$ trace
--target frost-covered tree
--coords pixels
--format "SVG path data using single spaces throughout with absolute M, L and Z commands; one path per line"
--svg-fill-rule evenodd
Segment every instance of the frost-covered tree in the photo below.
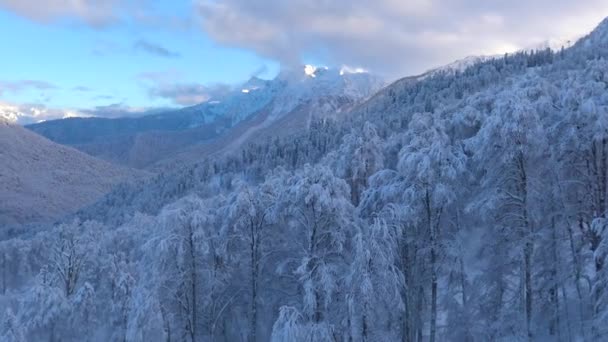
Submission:
M 13 311 L 10 308 L 5 311 L 0 332 L 0 337 L 3 341 L 12 342 L 26 342 L 25 335 L 19 322 Z
M 96 203 L 55 224 L 41 224 L 0 230 L 0 340 L 48 341 L 297 341 L 487 341 L 600 341 L 606 339 L 607 297 L 606 223 L 607 193 L 608 24 L 606 20 L 597 30 L 570 49 L 526 51 L 478 62 L 461 70 L 449 68 L 399 80 L 341 115 L 314 115 L 301 130 L 276 133 L 263 127 L 250 143 L 132 183 L 123 184 Z
M 598 218 L 593 221 L 591 228 L 593 232 L 601 241 L 595 250 L 594 257 L 595 265 L 602 265 L 599 271 L 594 277 L 593 282 L 594 316 L 592 339 L 599 340 L 605 339 L 608 335 L 608 329 L 605 324 L 608 317 L 608 272 L 604 266 L 608 259 L 608 219 L 604 218 Z
M 45 266 L 40 272 L 35 283 L 21 299 L 21 308 L 19 312 L 19 319 L 30 338 L 43 338 L 52 341 L 59 340 L 65 326 L 66 320 L 69 316 L 70 308 L 69 300 L 65 296 L 64 289 L 54 285 L 57 283 L 54 276 Z
M 204 202 L 196 197 L 187 197 L 172 206 L 165 208 L 158 218 L 158 236 L 149 242 L 149 248 L 153 248 L 157 254 L 155 258 L 157 261 L 156 278 L 161 305 L 166 305 L 173 314 L 172 317 L 175 322 L 170 323 L 172 332 L 179 340 L 195 341 L 201 332 L 199 319 L 200 309 L 200 262 L 199 257 L 201 249 L 206 247 L 200 243 L 199 236 L 206 217 L 200 214 L 204 212 Z
M 287 181 L 288 190 L 285 194 L 283 201 L 288 217 L 288 223 L 293 234 L 300 240 L 301 262 L 296 272 L 299 277 L 303 294 L 303 313 L 308 321 L 316 324 L 330 317 L 324 317 L 337 289 L 339 278 L 344 266 L 343 254 L 354 224 L 352 223 L 354 209 L 350 201 L 350 193 L 349 188 L 345 181 L 334 176 L 330 169 L 323 167 L 314 167 L 306 165 L 303 171 L 298 173 Z
M 351 188 L 351 194 L 353 205 L 357 206 L 359 204 L 361 195 L 368 185 L 368 179 L 376 172 L 382 169 L 384 165 L 383 144 L 374 125 L 366 121 L 361 132 L 354 131 L 345 136 L 339 150 L 330 155 L 329 159 L 335 161 L 338 175 L 347 180 Z
M 293 307 L 285 306 L 280 309 L 279 315 L 273 326 L 270 342 L 291 342 L 320 341 L 336 341 L 332 327 L 326 323 L 316 323 L 306 322 L 299 311 Z
M 431 342 L 435 341 L 437 333 L 439 259 L 441 255 L 441 233 L 442 217 L 455 198 L 456 179 L 461 175 L 464 169 L 465 158 L 460 147 L 452 142 L 446 131 L 445 124 L 437 115 L 429 113 L 422 113 L 413 116 L 404 139 L 404 146 L 401 151 L 398 168 L 405 184 L 404 200 L 412 213 L 407 217 L 415 228 L 414 234 L 416 239 L 428 241 L 422 248 L 428 252 L 428 263 L 430 278 L 430 313 L 429 338 Z
M 252 342 L 258 341 L 258 307 L 260 303 L 261 292 L 260 287 L 262 268 L 268 253 L 271 235 L 271 226 L 276 220 L 275 207 L 277 196 L 276 189 L 271 186 L 262 186 L 258 188 L 253 188 L 242 184 L 235 193 L 233 198 L 229 200 L 227 211 L 228 225 L 227 229 L 236 236 L 238 248 L 243 248 L 242 260 L 246 260 L 247 270 L 245 276 L 249 281 L 249 321 L 248 340 Z
M 349 285 L 348 306 L 349 310 L 348 317 L 349 340 L 358 341 L 394 340 L 398 338 L 398 329 L 396 329 L 404 304 L 401 297 L 401 290 L 404 285 L 403 275 L 396 265 L 398 258 L 398 244 L 400 232 L 393 227 L 389 227 L 384 221 L 377 219 L 370 225 L 361 227 L 353 242 L 353 259 L 347 279 Z
M 499 248 L 507 248 L 508 244 L 520 249 L 519 269 L 520 289 L 511 289 L 515 302 L 519 296 L 526 329 L 526 335 L 529 340 L 533 337 L 532 325 L 534 298 L 533 278 L 534 273 L 533 260 L 536 241 L 536 232 L 540 225 L 539 218 L 543 185 L 542 181 L 545 176 L 547 155 L 547 144 L 546 135 L 539 115 L 523 90 L 517 90 L 513 93 L 507 93 L 498 99 L 492 113 L 485 120 L 477 136 L 471 139 L 469 148 L 475 153 L 474 159 L 481 167 L 483 176 L 482 185 L 485 191 L 469 209 L 479 211 L 494 223 L 495 230 L 490 233 L 499 241 Z M 497 295 L 503 296 L 505 291 L 501 289 Z M 496 272 L 515 272 L 502 269 Z M 505 281 L 502 274 L 499 281 Z

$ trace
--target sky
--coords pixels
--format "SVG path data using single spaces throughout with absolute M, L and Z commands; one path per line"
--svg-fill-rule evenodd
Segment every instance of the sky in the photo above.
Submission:
M 546 41 L 571 39 L 591 31 L 608 13 L 608 0 L 264 0 L 0 0 L 0 42 L 2 49 L 0 64 L 0 108 L 16 110 L 40 120 L 77 115 L 112 117 L 141 114 L 149 110 L 187 106 L 202 102 L 252 76 L 271 78 L 282 68 L 310 64 L 340 67 L 362 68 L 391 80 L 419 73 L 467 56 L 500 54 L 540 44 Z

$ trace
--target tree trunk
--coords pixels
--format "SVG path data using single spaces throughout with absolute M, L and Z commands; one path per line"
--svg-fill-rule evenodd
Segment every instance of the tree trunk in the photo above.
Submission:
M 258 259 L 258 239 L 256 226 L 253 221 L 250 224 L 250 245 L 251 279 L 251 310 L 250 331 L 249 342 L 255 342 L 257 339 L 257 301 L 258 291 L 257 287 L 258 267 L 259 266 Z
M 192 226 L 190 224 L 189 229 L 189 248 L 191 263 L 191 298 L 192 302 L 191 313 L 191 328 L 190 326 L 191 339 L 193 342 L 196 341 L 197 331 L 197 324 L 198 326 L 197 317 L 197 276 L 196 257 L 194 241 L 194 231 Z
M 554 216 L 551 219 L 551 242 L 552 258 L 553 260 L 550 273 L 551 274 L 552 283 L 549 292 L 549 296 L 554 309 L 554 313 L 550 323 L 550 335 L 553 336 L 557 335 L 558 341 L 561 341 L 560 312 L 559 308 L 558 277 L 559 256 L 558 247 L 557 229 Z
M 405 276 L 405 285 L 401 292 L 405 309 L 402 318 L 402 342 L 406 342 L 413 341 L 412 335 L 411 319 L 412 321 L 411 307 L 412 303 L 409 290 L 413 288 L 411 280 L 411 267 L 412 262 L 409 257 L 409 247 L 405 233 L 401 239 L 401 264 L 400 266 L 401 270 Z
M 423 326 L 422 322 L 423 304 L 424 290 L 422 285 L 418 285 L 418 295 L 416 299 L 417 300 L 416 307 L 416 314 L 417 312 L 416 321 L 416 339 L 418 342 L 422 342 L 423 340 Z
M 600 202 L 600 217 L 605 218 L 607 214 L 607 203 L 606 198 L 608 190 L 608 150 L 607 152 L 608 144 L 608 139 L 604 138 L 602 141 L 601 149 L 599 158 L 598 173 L 599 178 L 598 181 L 600 189 L 599 188 Z
M 171 332 L 170 323 L 167 318 L 167 314 L 165 309 L 162 303 L 159 302 L 159 307 L 163 324 L 163 329 L 165 333 L 165 341 L 167 342 L 171 342 Z
M 314 207 L 316 203 L 312 203 L 311 206 L 313 218 L 313 227 L 310 238 L 309 243 L 309 249 L 308 254 L 309 260 L 313 259 L 316 253 L 317 239 L 318 228 L 317 223 L 317 216 Z M 312 315 L 312 322 L 319 323 L 322 319 L 321 304 L 321 295 L 317 288 L 315 283 L 314 296 L 315 300 L 314 307 L 314 311 Z M 314 278 L 314 267 L 309 263 L 309 265 L 311 274 L 311 278 Z
M 533 242 L 533 232 L 529 217 L 527 205 L 528 201 L 528 182 L 525 161 L 522 151 L 517 155 L 517 167 L 519 174 L 519 182 L 518 186 L 521 196 L 522 201 L 521 206 L 522 214 L 522 236 L 524 240 L 523 252 L 524 264 L 524 289 L 526 328 L 528 342 L 532 340 L 531 322 L 532 316 L 533 299 L 532 278 L 532 257 L 534 245 Z
M 427 219 L 428 229 L 430 240 L 430 260 L 431 282 L 431 310 L 429 338 L 429 342 L 435 342 L 436 334 L 437 306 L 437 278 L 436 261 L 437 257 L 436 252 L 436 234 L 432 215 L 431 200 L 428 188 L 425 194 L 425 202 Z
M 565 306 L 564 304 L 564 309 L 566 325 L 568 336 L 568 340 L 566 341 L 571 342 L 572 340 L 572 335 L 571 322 L 569 317 L 569 313 L 568 306 L 567 303 Z M 568 303 L 568 300 L 565 287 L 562 283 L 561 289 L 563 302 Z M 583 336 L 583 341 L 584 339 L 584 335 L 580 335 Z
M 466 332 L 465 341 L 471 341 L 470 331 L 469 312 L 468 306 L 467 285 L 466 287 L 467 281 L 466 276 L 463 259 L 462 257 L 459 258 L 460 270 L 460 279 L 462 295 L 462 302 L 463 310 L 466 316 Z
M 435 268 L 436 260 L 436 254 L 435 249 L 433 246 L 431 249 L 431 278 L 432 276 L 431 285 L 431 318 L 430 333 L 430 337 L 429 342 L 435 342 L 436 332 L 437 308 L 437 276 Z
M 364 311 L 362 319 L 362 342 L 366 342 L 368 339 L 368 329 L 369 331 L 368 322 L 367 313 L 369 309 L 369 304 L 368 306 L 367 300 L 364 305 Z
M 2 256 L 1 254 L 2 262 L 0 265 L 0 266 L 2 270 L 2 287 L 1 292 L 3 295 L 6 294 L 7 286 L 7 279 L 8 277 L 6 268 L 7 266 L 6 257 L 3 252 Z

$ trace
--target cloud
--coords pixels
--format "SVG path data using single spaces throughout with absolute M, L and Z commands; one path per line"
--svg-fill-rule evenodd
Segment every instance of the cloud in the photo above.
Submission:
M 84 86 L 76 86 L 71 90 L 79 92 L 88 92 L 92 91 L 92 89 L 88 87 Z
M 170 50 L 159 44 L 144 39 L 140 39 L 135 41 L 129 46 L 122 45 L 112 41 L 106 40 L 98 40 L 95 42 L 91 53 L 96 56 L 103 56 L 119 54 L 143 53 L 159 57 L 170 58 L 175 58 L 180 57 L 179 53 Z
M 57 88 L 55 85 L 45 81 L 33 80 L 20 80 L 16 81 L 0 81 L 0 96 L 7 92 L 14 93 L 19 93 L 30 90 L 48 90 Z
M 267 65 L 262 65 L 252 73 L 250 77 L 258 77 L 262 75 L 267 73 L 269 70 Z
M 11 122 L 24 125 L 31 124 L 43 121 L 73 117 L 87 116 L 86 114 L 75 110 L 68 109 L 50 108 L 42 104 L 33 103 L 27 104 L 17 104 L 0 101 L 0 117 Z
M 91 98 L 94 100 L 110 100 L 115 99 L 115 96 L 113 95 L 105 95 L 101 94 L 103 95 L 97 95 Z
M 172 104 L 182 106 L 189 106 L 205 102 L 223 96 L 233 88 L 229 85 L 223 84 L 206 85 L 195 82 L 183 82 L 181 73 L 175 70 L 166 70 L 168 71 L 146 72 L 140 74 L 136 77 L 141 81 L 143 86 L 147 89 L 148 95 L 152 98 L 169 100 Z
M 158 0 L 0 0 L 0 10 L 6 10 L 29 20 L 42 24 L 71 23 L 81 24 L 98 29 L 102 29 L 112 26 L 134 23 L 141 26 L 166 29 L 176 31 L 191 30 L 195 25 L 190 11 L 191 7 L 190 1 L 183 4 L 176 2 L 176 8 L 181 9 L 174 13 L 167 11 L 167 6 L 160 6 Z
M 142 39 L 134 42 L 133 47 L 136 51 L 144 52 L 153 55 L 161 57 L 170 58 L 175 58 L 180 56 L 180 54 L 176 52 L 171 51 L 168 49 L 158 44 L 150 42 Z
M 326 64 L 358 66 L 390 76 L 402 76 L 419 72 L 471 55 L 495 54 L 536 44 L 551 38 L 570 38 L 590 30 L 608 14 L 608 2 L 604 0 L 522 0 L 500 1 L 474 0 L 298 0 L 264 0 L 260 1 L 240 0 L 199 0 L 197 10 L 203 30 L 216 41 L 227 46 L 249 49 L 264 57 L 275 59 L 289 65 L 302 64 L 303 56 L 323 57 Z
M 0 0 L 0 8 L 11 11 L 19 15 L 40 23 L 47 23 L 60 20 L 69 19 L 75 19 L 89 25 L 96 27 L 103 27 L 120 21 L 121 11 L 125 10 L 131 1 L 109 0 L 4 0 Z
M 32 124 L 50 120 L 54 120 L 75 117 L 97 117 L 108 118 L 135 117 L 157 113 L 171 110 L 173 108 L 157 107 L 136 107 L 128 106 L 122 103 L 116 103 L 85 109 L 55 108 L 45 106 L 44 104 L 34 103 L 19 103 L 21 104 L 0 101 L 0 120 L 3 119 L 13 123 L 24 125 Z
M 114 103 L 107 105 L 99 106 L 89 109 L 81 109 L 79 112 L 87 116 L 94 117 L 112 118 L 129 117 L 141 116 L 155 112 L 165 110 L 165 109 L 141 107 L 134 107 L 128 106 L 122 103 Z
M 161 98 L 170 100 L 174 104 L 184 106 L 189 106 L 208 101 L 212 99 L 220 97 L 232 88 L 226 85 L 218 85 L 208 86 L 197 83 L 172 83 L 168 84 L 158 84 L 148 89 L 149 95 L 154 98 Z

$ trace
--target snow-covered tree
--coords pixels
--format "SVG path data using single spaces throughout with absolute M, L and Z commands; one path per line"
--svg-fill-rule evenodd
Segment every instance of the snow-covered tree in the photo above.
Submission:
M 414 233 L 417 239 L 428 241 L 422 248 L 428 250 L 431 298 L 429 337 L 431 342 L 435 341 L 437 333 L 438 295 L 438 273 L 441 244 L 441 233 L 442 217 L 455 198 L 456 179 L 464 172 L 465 158 L 461 146 L 452 142 L 446 131 L 444 121 L 435 114 L 427 113 L 421 113 L 413 116 L 404 139 L 404 146 L 400 152 L 399 171 L 405 183 L 405 191 L 404 198 L 406 205 L 410 207 L 411 213 L 407 218 L 411 220 L 411 225 L 416 227 Z
M 361 227 L 359 232 L 354 238 L 353 246 L 354 254 L 347 280 L 349 285 L 348 305 L 349 309 L 348 319 L 349 325 L 349 340 L 356 341 L 393 340 L 398 338 L 397 329 L 390 329 L 391 326 L 396 326 L 402 313 L 404 304 L 401 297 L 401 290 L 404 285 L 403 275 L 396 265 L 398 258 L 398 244 L 400 232 L 393 227 L 389 227 L 384 221 L 377 219 L 371 225 Z
M 479 163 L 484 176 L 481 183 L 485 191 L 469 209 L 479 211 L 494 223 L 495 230 L 489 232 L 502 245 L 498 248 L 508 248 L 506 244 L 513 243 L 513 247 L 520 249 L 520 266 L 519 273 L 521 288 L 513 290 L 521 299 L 526 335 L 529 340 L 533 337 L 532 325 L 534 298 L 533 280 L 534 270 L 533 262 L 536 234 L 540 224 L 539 220 L 543 182 L 546 175 L 547 146 L 546 134 L 539 116 L 524 90 L 515 89 L 513 93 L 507 93 L 498 98 L 492 113 L 485 120 L 477 136 L 471 139 L 469 147 L 475 153 L 474 160 Z M 492 253 L 497 253 L 495 248 Z
M 298 173 L 287 182 L 288 189 L 283 200 L 288 216 L 288 223 L 294 235 L 300 240 L 301 262 L 296 272 L 300 278 L 303 294 L 303 313 L 308 321 L 316 324 L 325 319 L 324 315 L 334 296 L 339 279 L 339 275 L 344 265 L 343 255 L 345 246 L 348 242 L 349 234 L 352 230 L 354 209 L 350 201 L 350 193 L 348 185 L 343 180 L 338 178 L 326 167 L 312 167 L 307 164 L 302 172 Z
M 153 248 L 157 254 L 156 277 L 161 305 L 169 306 L 175 320 L 171 329 L 177 339 L 195 341 L 201 333 L 199 317 L 200 311 L 200 252 L 208 247 L 199 240 L 202 228 L 206 218 L 202 213 L 204 213 L 204 202 L 196 197 L 187 197 L 171 206 L 165 208 L 158 218 L 158 235 L 149 242 L 149 248 Z
M 0 329 L 0 337 L 3 341 L 10 342 L 25 342 L 26 340 L 25 335 L 23 331 L 20 323 L 15 315 L 10 308 L 4 312 L 3 318 L 2 325 Z
M 245 278 L 249 280 L 249 327 L 248 340 L 252 342 L 258 341 L 258 307 L 260 303 L 261 292 L 259 288 L 262 275 L 261 272 L 267 257 L 271 235 L 271 226 L 276 220 L 275 207 L 277 196 L 276 189 L 271 186 L 262 186 L 258 188 L 253 188 L 246 185 L 240 185 L 233 198 L 229 200 L 227 211 L 227 229 L 236 236 L 237 246 L 242 247 L 244 252 L 241 260 L 246 260 L 247 270 Z
M 593 221 L 591 228 L 593 232 L 601 241 L 595 250 L 594 257 L 595 265 L 601 265 L 598 272 L 593 280 L 593 287 L 594 313 L 593 330 L 592 339 L 599 340 L 605 339 L 608 335 L 608 329 L 605 324 L 608 317 L 608 272 L 605 266 L 608 261 L 608 219 L 604 218 L 598 218 Z
M 351 193 L 353 205 L 358 206 L 362 192 L 367 188 L 369 177 L 384 167 L 383 145 L 382 141 L 378 134 L 376 128 L 372 123 L 366 121 L 361 132 L 354 131 L 345 136 L 339 150 L 329 156 L 329 160 L 333 159 L 336 164 L 337 174 L 348 181 L 351 188 Z

